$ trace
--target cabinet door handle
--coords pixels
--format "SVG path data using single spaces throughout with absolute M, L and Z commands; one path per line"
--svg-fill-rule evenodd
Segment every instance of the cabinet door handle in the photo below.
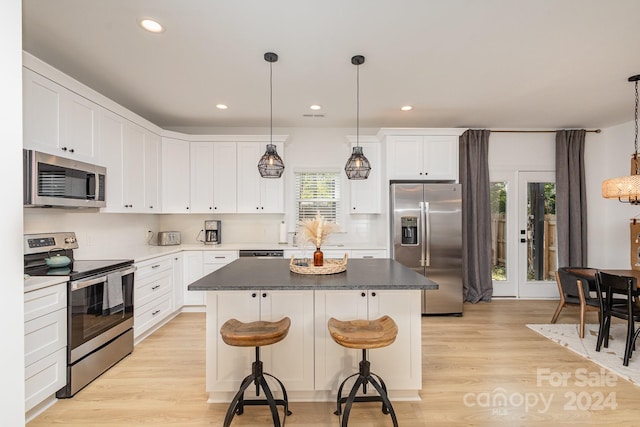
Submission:
M 257 295 L 255 292 L 251 294 L 252 298 L 255 298 Z
M 159 314 L 161 310 L 157 310 L 153 312 L 152 311 L 152 316 L 154 316 L 158 314 L 158 312 Z
M 67 147 L 65 146 L 66 147 L 61 147 L 62 152 L 63 151 L 67 151 Z
M 74 149 L 72 148 L 70 149 L 69 150 L 70 153 L 74 153 Z
M 154 286 L 150 289 L 155 290 L 161 287 L 160 286 L 160 285 L 155 285 L 157 286 Z
M 160 267 L 160 265 L 158 264 L 154 265 L 150 268 L 155 269 Z
M 374 297 L 376 296 L 376 292 L 372 292 L 371 294 L 373 298 Z
M 362 292 L 361 295 L 361 297 L 366 297 L 366 293 L 364 292 Z
M 267 293 L 262 293 L 262 297 L 265 298 L 267 297 Z

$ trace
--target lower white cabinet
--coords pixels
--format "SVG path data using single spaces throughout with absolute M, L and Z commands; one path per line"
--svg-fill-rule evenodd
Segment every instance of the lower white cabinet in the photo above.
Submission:
M 207 358 L 207 391 L 212 392 L 232 392 L 236 391 L 242 379 L 251 372 L 251 363 L 255 360 L 255 349 L 251 347 L 232 347 L 223 342 L 218 332 L 226 320 L 234 318 L 244 322 L 263 320 L 268 321 L 277 321 L 286 316 L 291 319 L 291 325 L 288 335 L 281 342 L 261 348 L 261 359 L 264 363 L 264 370 L 280 379 L 285 385 L 288 391 L 312 390 L 314 382 L 313 375 L 314 322 L 313 305 L 313 291 L 304 290 L 282 291 L 211 291 L 207 292 L 207 355 L 215 355 Z M 220 400 L 225 400 L 225 393 L 219 396 Z M 279 391 L 279 387 L 274 387 L 274 391 Z
M 184 278 L 183 283 L 184 306 L 203 306 L 205 291 L 188 291 L 188 285 L 204 276 L 203 269 L 203 251 L 187 251 L 183 253 L 183 274 Z
M 164 320 L 174 312 L 173 301 L 173 256 L 167 255 L 136 264 L 134 302 L 134 340 Z
M 210 273 L 237 259 L 238 255 L 238 251 L 222 251 L 213 250 L 209 251 L 188 251 L 184 253 L 184 306 L 204 306 L 205 302 L 205 291 L 188 291 L 188 285 Z
M 341 320 L 368 319 L 373 320 L 385 315 L 392 317 L 398 326 L 398 334 L 394 343 L 387 347 L 370 350 L 369 355 L 372 371 L 382 377 L 389 389 L 410 392 L 420 390 L 422 385 L 421 370 L 421 311 L 419 290 L 379 290 L 375 291 L 349 290 L 332 290 L 330 291 L 315 291 L 315 389 L 335 392 L 344 378 L 358 371 L 358 365 L 361 359 L 361 351 L 342 347 L 333 341 L 327 329 L 327 321 L 332 317 Z
M 24 322 L 25 384 L 25 410 L 29 411 L 52 395 L 66 384 L 67 316 L 67 287 L 66 282 L 24 293 L 24 309 L 25 313 Z
M 387 347 L 371 350 L 369 356 L 373 371 L 382 377 L 395 398 L 415 399 L 422 386 L 421 355 L 421 321 L 420 290 L 273 290 L 261 291 L 207 291 L 206 344 L 206 388 L 211 402 L 228 402 L 244 377 L 249 374 L 254 357 L 254 349 L 226 345 L 218 333 L 224 322 L 232 318 L 245 322 L 262 320 L 276 321 L 287 315 L 291 320 L 290 331 L 286 338 L 275 344 L 263 347 L 261 353 L 265 371 L 277 377 L 284 383 L 291 398 L 295 400 L 333 400 L 340 384 L 345 378 L 357 372 L 362 351 L 342 347 L 334 342 L 327 329 L 327 321 L 332 317 L 342 320 L 375 319 L 387 314 L 397 323 L 399 331 L 395 342 Z

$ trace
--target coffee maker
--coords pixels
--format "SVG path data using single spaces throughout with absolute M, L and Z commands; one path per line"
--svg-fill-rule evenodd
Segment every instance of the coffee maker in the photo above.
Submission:
M 204 243 L 207 245 L 216 245 L 221 243 L 221 221 L 217 220 L 205 220 L 204 227 L 205 235 L 205 239 Z

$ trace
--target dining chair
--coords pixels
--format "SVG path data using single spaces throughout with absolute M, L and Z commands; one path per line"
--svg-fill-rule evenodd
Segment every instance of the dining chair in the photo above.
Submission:
M 596 284 L 600 298 L 601 318 L 596 348 L 599 352 L 603 344 L 606 349 L 608 346 L 610 325 L 612 317 L 627 320 L 627 333 L 625 343 L 625 351 L 623 361 L 623 365 L 627 367 L 635 347 L 635 342 L 640 332 L 640 328 L 635 330 L 635 321 L 640 322 L 640 307 L 637 300 L 638 292 L 636 280 L 634 277 L 614 275 L 602 272 L 598 272 L 596 276 Z M 627 304 L 617 304 L 616 300 L 623 298 Z
M 588 311 L 598 311 L 599 323 L 601 319 L 600 303 L 596 292 L 596 275 L 599 270 L 583 267 L 561 267 L 556 272 L 556 280 L 560 296 L 560 300 L 550 323 L 556 323 L 560 313 L 565 306 L 578 306 L 580 310 L 580 338 L 584 338 L 585 320 L 585 313 Z

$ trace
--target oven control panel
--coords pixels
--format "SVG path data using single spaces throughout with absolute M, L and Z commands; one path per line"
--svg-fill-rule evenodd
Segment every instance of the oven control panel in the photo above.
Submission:
M 54 249 L 77 249 L 78 247 L 77 239 L 74 232 L 59 232 L 57 233 L 50 233 L 28 234 L 24 234 L 24 254 L 42 253 Z

